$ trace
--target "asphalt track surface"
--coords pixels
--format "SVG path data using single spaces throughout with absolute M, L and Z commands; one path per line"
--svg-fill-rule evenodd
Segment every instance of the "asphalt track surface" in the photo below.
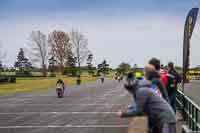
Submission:
M 189 84 L 185 84 L 185 90 L 184 88 L 185 92 L 185 96 L 186 95 L 199 106 L 200 106 L 200 80 L 195 80 L 197 81 L 190 81 L 190 83 Z
M 131 97 L 123 88 L 122 84 L 115 81 L 110 80 L 106 80 L 104 84 L 101 84 L 100 81 L 88 83 L 80 86 L 76 86 L 68 88 L 67 92 L 64 98 L 57 98 L 54 90 L 32 92 L 5 96 L 0 96 L 0 133 L 126 133 L 128 128 L 142 128 L 140 127 L 135 127 L 129 124 L 130 119 L 123 119 L 116 117 L 116 111 L 128 105 L 131 101 Z

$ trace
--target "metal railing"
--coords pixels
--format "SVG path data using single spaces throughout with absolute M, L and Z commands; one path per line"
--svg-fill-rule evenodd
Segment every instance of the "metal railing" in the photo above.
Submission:
M 186 124 L 189 129 L 189 130 L 194 131 L 200 131 L 200 107 L 189 98 L 188 96 L 184 95 L 184 93 L 180 90 L 178 90 L 176 99 L 177 103 L 177 107 L 179 108 L 183 116 L 183 117 L 186 122 Z

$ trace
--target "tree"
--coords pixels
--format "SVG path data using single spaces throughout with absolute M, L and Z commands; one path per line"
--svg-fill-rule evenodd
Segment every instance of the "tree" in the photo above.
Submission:
M 118 71 L 122 73 L 125 73 L 130 70 L 131 66 L 129 63 L 126 63 L 122 62 L 118 67 Z
M 67 58 L 67 54 L 72 48 L 70 42 L 69 44 L 70 39 L 67 33 L 66 33 L 62 31 L 53 31 L 53 32 L 49 34 L 49 36 L 48 41 L 51 49 L 50 54 L 55 57 L 60 67 L 60 71 L 62 74 L 64 70 L 64 66 L 66 62 Z
M 67 53 L 67 57 L 65 69 L 63 74 L 65 75 L 72 76 L 76 76 L 77 74 L 78 68 L 76 68 L 76 57 L 74 57 L 74 53 L 73 55 L 72 51 L 68 51 Z
M 105 59 L 101 64 L 98 64 L 98 73 L 101 72 L 105 74 L 108 73 L 109 69 L 109 65 Z
M 93 65 L 92 64 L 93 58 L 93 54 L 89 54 L 87 60 L 88 69 L 91 69 Z
M 43 76 L 47 76 L 47 67 L 46 69 L 47 63 L 46 65 L 48 58 L 48 48 L 46 35 L 44 34 L 40 31 L 32 31 L 30 35 L 30 43 L 28 43 L 29 45 L 29 52 L 31 56 L 32 57 L 33 57 L 32 61 L 34 62 L 38 62 L 40 63 L 42 68 Z
M 48 67 L 50 72 L 50 76 L 53 77 L 55 76 L 55 72 L 56 66 L 57 61 L 56 61 L 54 56 L 53 55 L 50 59 L 49 57 L 49 66 Z
M 76 30 L 72 30 L 71 35 L 71 39 L 74 50 L 74 52 L 76 56 L 79 69 L 79 72 L 80 74 L 80 70 L 81 62 L 82 64 L 85 60 L 89 52 L 88 48 L 87 45 L 88 47 L 88 42 L 84 35 L 77 30 L 75 31 Z
M 24 74 L 25 74 L 29 75 L 32 68 L 32 65 L 26 57 L 25 59 L 24 52 L 23 48 L 20 48 L 20 50 L 17 57 L 17 60 L 14 65 L 16 69 L 17 67 L 18 71 Z
M 6 52 L 3 52 L 3 46 L 0 41 L 0 76 L 1 74 L 1 73 L 3 70 L 4 69 L 3 64 L 3 60 L 6 56 Z
M 0 75 L 3 73 L 1 73 L 3 70 L 3 65 L 1 60 L 0 63 Z
M 1 60 L 0 62 L 0 71 L 4 70 L 3 69 L 3 65 Z
M 94 72 L 93 71 L 93 67 L 92 63 L 93 59 L 93 54 L 89 54 L 87 59 L 88 71 L 89 74 L 93 74 Z
M 67 53 L 67 58 L 65 67 L 66 66 L 68 68 L 74 68 L 76 65 L 76 56 L 75 58 L 73 52 L 69 50 Z

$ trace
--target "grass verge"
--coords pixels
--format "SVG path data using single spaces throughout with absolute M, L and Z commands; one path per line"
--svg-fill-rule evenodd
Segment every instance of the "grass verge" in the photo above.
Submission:
M 43 78 L 17 78 L 17 82 L 15 83 L 10 83 L 0 84 L 0 95 L 15 94 L 15 93 L 26 92 L 38 90 L 45 90 L 49 89 L 54 88 L 56 83 L 59 78 L 63 79 L 66 85 L 72 85 L 76 83 L 76 78 L 69 77 L 63 76 L 57 76 L 59 77 L 49 78 L 51 77 Z M 89 81 L 93 81 L 99 79 L 96 77 L 89 77 L 83 76 L 85 77 L 81 77 L 81 78 L 83 82 L 84 83 Z

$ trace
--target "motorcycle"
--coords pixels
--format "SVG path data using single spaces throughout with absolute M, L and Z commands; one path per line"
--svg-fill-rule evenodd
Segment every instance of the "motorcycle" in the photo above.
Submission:
M 101 82 L 103 85 L 104 81 L 104 78 L 101 78 Z
M 123 76 L 118 76 L 118 81 L 119 83 L 122 79 L 123 81 Z
M 58 98 L 60 98 L 64 97 L 64 88 L 63 84 L 57 84 L 56 87 L 56 91 Z

